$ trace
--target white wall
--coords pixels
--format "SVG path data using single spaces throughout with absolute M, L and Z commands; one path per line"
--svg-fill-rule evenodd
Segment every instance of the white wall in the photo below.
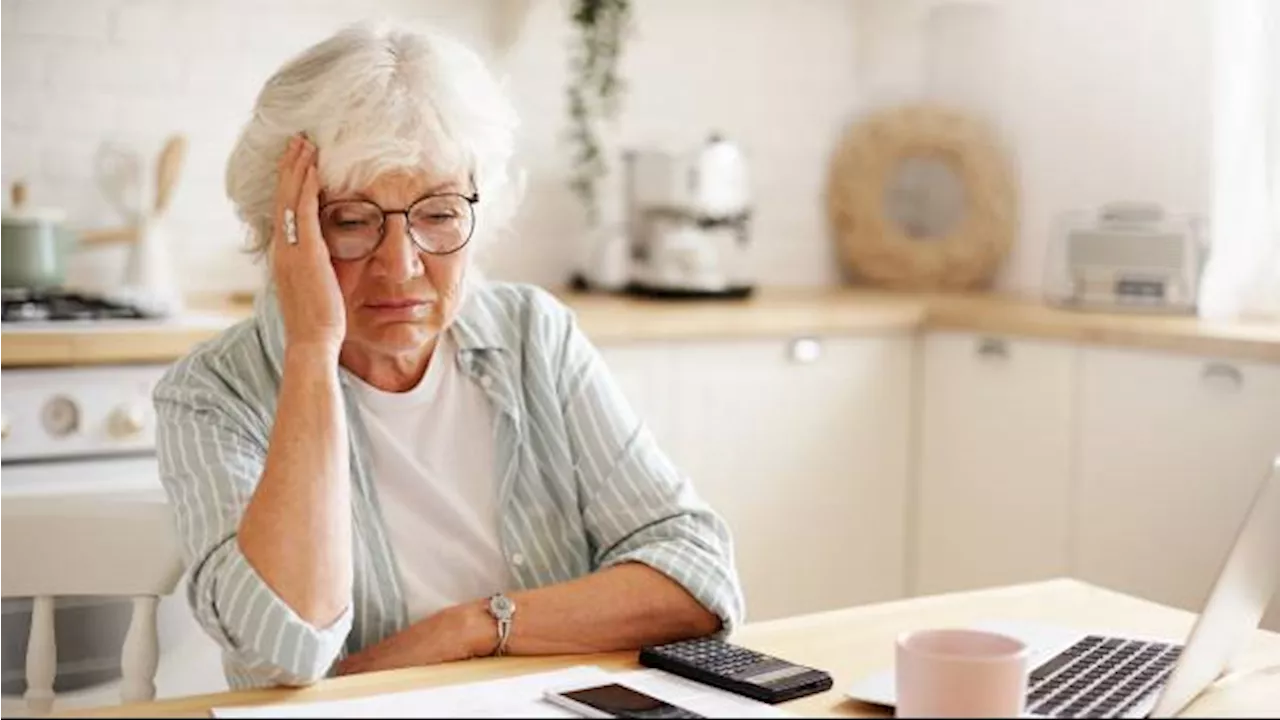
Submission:
M 1120 199 L 1152 200 L 1179 211 L 1206 213 L 1210 210 L 1211 106 L 1210 0 L 1032 0 L 1008 2 L 1011 47 L 1014 59 L 1009 65 L 1007 92 L 1003 96 L 1002 120 L 1018 150 L 1023 192 L 1022 238 L 1003 277 L 1008 286 L 1022 288 L 1039 287 L 1052 217 L 1064 210 Z
M 869 106 L 910 97 L 928 97 L 960 105 L 983 115 L 1000 130 L 1013 151 L 1021 183 L 1022 233 L 999 281 L 1007 289 L 1034 291 L 1042 285 L 1044 260 L 1054 219 L 1061 212 L 1120 199 L 1154 200 L 1179 211 L 1207 213 L 1210 206 L 1210 127 L 1211 105 L 1210 0 L 865 0 L 861 37 L 861 75 L 859 85 Z M 928 20 L 934 8 L 942 8 L 936 23 Z
M 93 183 L 92 160 L 100 142 L 123 138 L 155 154 L 165 134 L 180 130 L 189 134 L 192 147 L 172 212 L 183 248 L 177 253 L 184 282 L 195 290 L 252 286 L 261 275 L 236 251 L 242 235 L 221 190 L 224 160 L 262 82 L 283 60 L 344 23 L 370 14 L 430 20 L 469 41 L 507 75 L 525 122 L 519 159 L 529 173 L 529 195 L 509 238 L 486 259 L 492 275 L 552 284 L 563 283 L 572 267 L 582 226 L 581 211 L 566 187 L 567 153 L 563 144 L 568 0 L 378 0 L 374 1 L 300 0 L 3 0 L 3 181 L 26 178 L 38 203 L 63 205 L 77 225 L 112 224 L 119 219 Z M 643 0 L 637 10 L 637 29 L 624 68 L 631 89 L 619 140 L 695 144 L 714 126 L 743 143 L 751 155 L 760 202 L 757 225 L 758 263 L 767 282 L 822 283 L 836 279 L 820 197 L 826 161 L 839 130 L 851 115 L 856 93 L 854 39 L 856 4 L 845 0 Z M 79 260 L 75 279 L 93 281 L 120 266 L 122 250 L 98 250 Z M 503 40 L 507 19 L 527 6 L 523 29 L 508 43 Z
M 1038 289 L 1052 221 L 1062 211 L 1120 198 L 1151 199 L 1181 210 L 1207 212 L 1209 205 L 1210 89 L 1208 0 L 641 0 L 624 70 L 631 89 L 618 131 L 621 142 L 693 143 L 714 127 L 741 141 L 750 152 L 758 196 L 755 263 L 765 283 L 822 284 L 839 281 L 821 199 L 829 154 L 845 124 L 865 107 L 923 94 L 962 104 L 991 118 L 1013 149 L 1022 186 L 1022 234 L 1000 281 L 1006 289 Z M 28 178 L 39 201 L 66 205 L 77 223 L 89 225 L 116 221 L 91 180 L 92 153 L 104 139 L 123 137 L 156 149 L 166 132 L 184 130 L 193 143 L 173 212 L 182 232 L 181 274 L 192 289 L 253 286 L 259 275 L 235 249 L 241 236 L 220 188 L 223 161 L 261 83 L 285 58 L 347 21 L 372 13 L 436 22 L 474 44 L 506 75 L 525 121 L 519 159 L 529 173 L 529 193 L 508 239 L 486 258 L 492 275 L 551 284 L 563 283 L 580 248 L 581 211 L 565 185 L 564 104 L 569 0 L 273 0 L 3 0 L 3 179 Z M 94 252 L 81 265 L 80 278 L 122 256 L 114 250 Z M 524 6 L 529 10 L 513 40 L 504 42 L 504 21 Z M 928 25 L 927 10 L 944 5 L 951 21 Z
M 846 0 L 642 0 L 636 3 L 636 30 L 625 59 L 624 75 L 629 85 L 625 114 L 618 125 L 620 143 L 696 144 L 713 128 L 742 143 L 750 155 L 757 203 L 754 262 L 764 281 L 782 284 L 820 284 L 838 279 L 821 197 L 828 159 L 844 126 L 851 120 L 857 103 L 855 38 L 857 3 Z M 507 58 L 511 79 L 527 121 L 527 144 L 535 180 L 523 220 L 539 250 L 533 254 L 512 253 L 497 263 L 508 274 L 518 273 L 515 261 L 535 269 L 538 277 L 560 277 L 572 251 L 572 241 L 564 237 L 579 228 L 580 217 L 563 187 L 564 160 L 555 143 L 563 131 L 564 62 L 560 50 L 567 45 L 562 2 L 536 2 L 528 27 Z

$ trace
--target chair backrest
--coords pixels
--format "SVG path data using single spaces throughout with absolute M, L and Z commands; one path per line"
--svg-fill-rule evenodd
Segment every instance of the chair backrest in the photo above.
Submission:
M 57 659 L 54 632 L 54 598 L 62 596 L 114 596 L 132 598 L 133 612 L 122 654 L 122 701 L 152 700 L 159 652 L 156 630 L 157 599 L 174 591 L 183 571 L 172 514 L 161 494 L 129 493 L 71 497 L 10 495 L 0 505 L 3 516 L 0 532 L 5 554 L 0 570 L 0 586 L 4 597 L 32 597 L 31 623 L 26 660 L 27 690 L 24 697 L 32 714 L 47 714 L 52 708 Z

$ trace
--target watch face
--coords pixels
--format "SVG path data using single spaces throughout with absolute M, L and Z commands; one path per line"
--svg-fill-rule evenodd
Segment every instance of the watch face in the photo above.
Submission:
M 490 599 L 490 612 L 496 616 L 503 617 L 509 616 L 514 613 L 515 605 L 511 599 L 503 595 L 497 595 Z

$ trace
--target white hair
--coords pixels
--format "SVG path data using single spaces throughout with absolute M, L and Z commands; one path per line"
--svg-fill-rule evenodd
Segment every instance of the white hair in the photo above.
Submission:
M 387 24 L 366 22 L 349 26 L 291 59 L 266 82 L 228 160 L 225 188 L 241 219 L 250 228 L 249 250 L 262 256 L 272 237 L 278 159 L 292 136 L 303 131 L 319 149 L 319 178 L 322 186 L 339 193 L 366 186 L 381 172 L 430 168 L 441 173 L 467 172 L 482 200 L 478 209 L 477 240 L 505 222 L 503 196 L 509 188 L 509 170 L 518 118 L 503 90 L 476 53 L 455 40 L 433 31 L 409 30 Z M 505 215 L 515 208 L 508 196 Z

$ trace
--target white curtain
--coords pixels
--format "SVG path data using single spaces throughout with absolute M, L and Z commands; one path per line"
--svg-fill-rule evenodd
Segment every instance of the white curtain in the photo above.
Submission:
M 1213 97 L 1213 149 L 1212 250 L 1201 288 L 1200 315 L 1214 318 L 1262 318 L 1280 321 L 1280 0 L 1214 0 Z

